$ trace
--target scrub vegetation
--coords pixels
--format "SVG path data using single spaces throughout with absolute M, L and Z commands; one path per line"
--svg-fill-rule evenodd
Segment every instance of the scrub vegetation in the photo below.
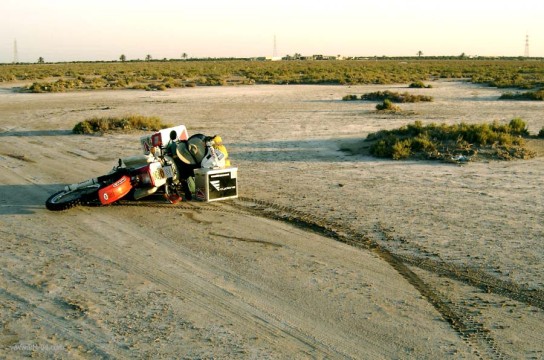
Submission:
M 386 91 L 381 91 L 369 93 L 364 94 L 359 97 L 353 94 L 344 96 L 342 100 L 347 101 L 361 100 L 370 101 L 383 101 L 388 100 L 392 102 L 399 103 L 431 102 L 434 99 L 430 96 L 422 95 L 414 95 L 407 92 L 401 93 L 384 90 Z
M 386 99 L 382 102 L 384 103 L 378 104 L 376 105 L 376 109 L 377 111 L 390 112 L 398 112 L 402 111 L 400 107 L 394 104 L 393 103 L 390 99 Z
M 543 89 L 536 91 L 518 92 L 512 93 L 514 92 L 508 92 L 501 95 L 500 99 L 509 100 L 533 100 L 544 101 L 544 89 Z
M 522 119 L 517 118 L 512 120 L 507 124 L 501 124 L 497 122 L 480 124 L 469 124 L 463 123 L 451 125 L 442 124 L 438 125 L 433 123 L 424 126 L 421 120 L 393 130 L 383 130 L 369 134 L 364 141 L 370 144 L 368 148 L 371 155 L 384 158 L 390 158 L 395 160 L 408 159 L 432 159 L 453 162 L 469 161 L 478 158 L 504 160 L 533 158 L 535 153 L 525 147 L 525 140 L 529 135 L 526 124 Z
M 461 79 L 475 83 L 504 88 L 514 88 L 530 90 L 538 90 L 544 87 L 544 62 L 539 60 L 515 59 L 466 59 L 462 60 L 442 59 L 431 60 L 414 58 L 405 59 L 376 58 L 364 60 L 267 61 L 234 60 L 130 61 L 71 63 L 6 64 L 0 66 L 0 82 L 15 81 L 33 82 L 20 90 L 31 92 L 54 92 L 80 90 L 111 89 L 130 89 L 163 90 L 174 87 L 255 84 L 413 84 L 417 87 L 425 81 L 431 81 L 437 79 Z
M 394 92 L 387 90 L 385 91 L 381 91 L 369 93 L 361 95 L 361 100 L 378 101 L 390 100 L 391 102 L 400 103 L 430 102 L 434 99 L 430 96 L 422 95 L 414 95 L 407 92 L 402 93 Z
M 415 81 L 417 82 L 412 82 L 409 86 L 409 88 L 432 88 L 432 85 L 426 85 L 421 81 Z
M 148 130 L 155 131 L 165 128 L 170 127 L 171 125 L 163 123 L 159 117 L 149 117 L 131 114 L 129 115 L 118 117 L 96 117 L 77 123 L 72 130 L 74 134 L 89 134 L 102 133 L 114 131 Z

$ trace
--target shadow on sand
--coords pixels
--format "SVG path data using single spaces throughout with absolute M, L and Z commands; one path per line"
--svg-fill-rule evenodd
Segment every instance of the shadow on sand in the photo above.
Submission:
M 10 131 L 0 132 L 0 137 L 7 137 L 11 136 L 22 137 L 26 137 L 47 136 L 60 136 L 73 135 L 73 132 L 70 130 L 37 130 L 27 131 L 23 130 L 21 131 Z
M 65 184 L 42 184 L 38 185 L 34 184 L 26 184 L 24 185 L 0 185 L 0 216 L 7 215 L 18 215 L 33 214 L 40 211 L 45 210 L 45 202 L 50 195 L 64 188 Z
M 350 139 L 329 139 L 307 140 L 292 140 L 270 141 L 255 143 L 236 143 L 226 144 L 228 148 L 233 160 L 257 161 L 266 162 L 291 162 L 295 161 L 310 162 L 341 162 L 354 161 L 354 155 L 360 155 L 346 150 L 358 144 L 363 142 L 364 138 L 352 138 Z
M 399 163 L 399 160 L 394 160 L 386 158 L 381 158 L 370 155 L 370 147 L 371 143 L 365 141 L 366 138 L 357 137 L 351 138 L 332 139 L 271 141 L 252 143 L 238 143 L 226 144 L 233 162 L 238 160 L 268 163 L 277 162 L 304 162 L 309 163 L 313 162 L 344 163 L 362 162 L 367 163 L 381 163 L 385 162 L 394 163 Z M 410 159 L 401 161 L 403 165 L 410 166 L 421 164 L 431 165 L 435 166 L 454 165 L 458 166 L 460 163 L 450 163 L 433 160 Z

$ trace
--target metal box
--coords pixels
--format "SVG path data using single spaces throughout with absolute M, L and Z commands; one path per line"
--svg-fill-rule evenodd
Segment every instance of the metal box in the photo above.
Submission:
M 208 169 L 202 168 L 194 170 L 195 176 L 195 195 L 196 199 L 207 202 L 234 198 L 238 198 L 237 177 L 237 167 L 226 167 L 228 168 L 216 169 Z

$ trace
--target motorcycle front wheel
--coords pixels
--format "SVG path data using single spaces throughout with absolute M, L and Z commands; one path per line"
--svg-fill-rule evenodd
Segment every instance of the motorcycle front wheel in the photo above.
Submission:
M 45 204 L 47 209 L 53 211 L 60 211 L 68 209 L 79 205 L 83 202 L 89 201 L 96 197 L 100 186 L 90 186 L 70 191 L 62 190 L 52 195 L 47 199 Z

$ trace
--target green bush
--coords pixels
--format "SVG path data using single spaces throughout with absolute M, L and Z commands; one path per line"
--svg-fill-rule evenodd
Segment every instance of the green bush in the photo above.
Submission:
M 376 105 L 376 109 L 379 111 L 389 111 L 396 112 L 401 110 L 400 107 L 397 106 L 393 104 L 391 100 L 387 99 L 385 99 L 382 104 L 378 104 Z
M 539 132 L 538 137 L 540 138 L 544 138 L 544 126 Z
M 29 91 L 35 93 L 41 93 L 47 91 L 46 85 L 42 84 L 43 83 L 34 82 L 26 89 Z
M 371 155 L 378 157 L 388 158 L 392 158 L 393 152 L 393 147 L 397 140 L 395 136 L 391 134 L 385 134 L 384 132 L 384 137 L 380 136 L 380 139 L 375 142 L 375 143 L 371 145 L 370 150 Z
M 73 129 L 73 133 L 78 134 L 91 134 L 95 132 L 93 129 L 93 126 L 87 121 L 82 121 L 75 125 Z
M 389 100 L 393 102 L 400 103 L 430 102 L 434 100 L 431 96 L 419 95 L 413 95 L 406 92 L 402 93 L 394 92 L 387 90 L 385 91 L 380 91 L 376 92 L 368 93 L 361 95 L 361 100 L 376 101 L 380 101 Z
M 462 123 L 451 125 L 442 124 L 438 125 L 433 123 L 424 126 L 420 120 L 393 130 L 382 130 L 368 135 L 366 141 L 374 142 L 369 147 L 371 156 L 391 158 L 396 160 L 410 158 L 439 159 L 446 160 L 458 155 L 472 156 L 478 153 L 485 153 L 492 157 L 500 159 L 527 158 L 534 156 L 532 152 L 526 149 L 523 136 L 529 136 L 526 124 L 521 118 L 512 119 L 509 124 L 501 125 L 496 122 L 489 124 L 470 124 Z M 538 136 L 544 136 L 544 127 Z
M 515 118 L 510 121 L 509 125 L 509 129 L 505 132 L 512 134 L 512 135 L 527 136 L 529 135 L 528 129 L 526 123 L 520 118 Z
M 416 82 L 412 82 L 409 86 L 409 88 L 432 88 L 432 86 L 430 85 L 426 85 L 421 81 L 414 81 Z
M 76 89 L 81 87 L 83 83 L 81 80 L 76 78 L 77 79 L 60 79 L 54 82 L 45 82 L 41 83 L 35 82 L 29 86 L 27 86 L 24 90 L 35 93 L 50 92 L 63 92 Z
M 346 95 L 341 99 L 344 101 L 351 101 L 358 100 L 358 96 L 356 95 L 350 94 L 352 95 Z
M 519 92 L 514 93 L 510 92 L 504 93 L 499 97 L 499 99 L 506 100 L 527 100 L 544 101 L 544 89 L 542 89 L 537 91 Z
M 412 140 L 410 139 L 407 139 L 403 140 L 397 141 L 393 144 L 392 149 L 392 158 L 395 160 L 407 159 L 412 153 L 411 149 L 412 145 Z
M 139 90 L 146 90 L 147 88 L 148 87 L 144 84 L 136 84 L 132 86 L 132 89 Z
M 110 131 L 125 131 L 136 130 L 157 131 L 164 128 L 170 127 L 171 125 L 162 123 L 159 117 L 148 117 L 140 115 L 125 115 L 127 116 L 117 117 L 93 118 L 81 122 L 75 125 L 72 131 L 76 134 L 85 134 L 102 133 Z
M 436 144 L 437 143 L 433 142 L 428 133 L 418 133 L 413 139 L 411 144 L 411 148 L 412 148 L 414 152 L 423 152 L 431 154 L 436 152 L 437 151 Z

